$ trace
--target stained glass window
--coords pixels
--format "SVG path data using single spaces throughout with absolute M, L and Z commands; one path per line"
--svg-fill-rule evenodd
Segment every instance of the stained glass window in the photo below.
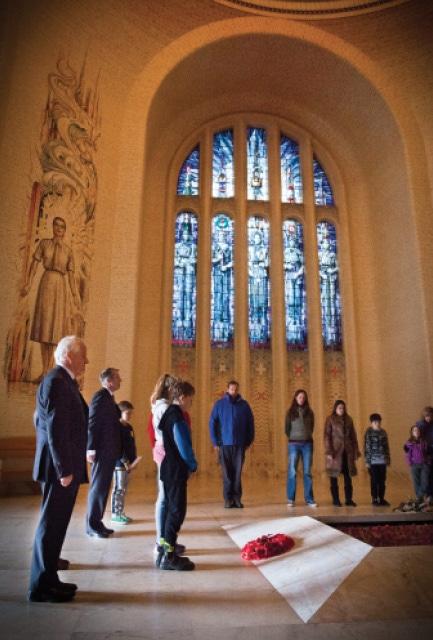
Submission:
M 268 200 L 269 196 L 268 191 L 268 155 L 266 135 L 266 129 L 249 127 L 247 131 L 247 158 L 248 200 Z
M 304 252 L 303 225 L 295 220 L 284 220 L 283 225 L 283 255 L 284 277 L 285 312 L 286 336 L 287 345 L 289 349 L 305 349 L 307 345 L 306 304 L 304 269 Z
M 329 350 L 342 348 L 341 313 L 341 305 L 339 283 L 339 269 L 337 251 L 337 243 L 335 226 L 331 223 L 324 221 L 317 224 L 317 237 L 319 269 L 322 325 L 322 332 L 324 348 Z
M 199 145 L 197 145 L 185 160 L 179 172 L 177 188 L 177 195 L 192 196 L 197 196 L 199 193 L 199 175 L 200 153 Z
M 211 341 L 213 345 L 226 345 L 232 343 L 234 330 L 234 274 L 233 251 L 233 232 L 234 228 L 233 221 L 230 217 L 224 214 L 217 214 L 212 221 L 211 273 Z
M 303 203 L 303 188 L 300 164 L 299 145 L 294 141 L 282 134 L 280 141 L 281 177 L 281 194 L 282 202 L 295 203 Z
M 192 212 L 182 212 L 176 217 L 175 232 L 174 265 L 173 288 L 172 329 L 172 345 L 194 346 L 196 331 L 196 283 L 197 261 L 198 228 L 197 217 Z
M 270 289 L 269 266 L 270 262 L 269 253 L 269 222 L 263 218 L 254 216 L 249 218 L 248 225 L 248 287 L 249 309 L 249 340 L 252 347 L 269 346 L 271 329 L 270 314 Z
M 234 175 L 233 152 L 233 129 L 228 129 L 214 134 L 213 141 L 213 173 L 212 194 L 214 198 L 230 198 L 234 196 Z
M 314 182 L 315 205 L 330 206 L 334 205 L 334 200 L 331 186 L 327 176 L 321 165 L 315 156 L 313 156 Z

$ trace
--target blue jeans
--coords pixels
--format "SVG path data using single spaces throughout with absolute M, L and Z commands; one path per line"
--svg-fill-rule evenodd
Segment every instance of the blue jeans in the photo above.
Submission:
M 299 459 L 302 458 L 303 468 L 304 492 L 304 496 L 305 502 L 309 503 L 314 502 L 311 471 L 313 450 L 313 445 L 311 442 L 303 443 L 288 443 L 288 465 L 287 488 L 287 499 L 294 502 L 296 494 L 296 478 Z
M 425 464 L 412 464 L 410 467 L 415 493 L 417 499 L 423 499 L 427 495 L 429 490 L 429 474 L 430 470 L 429 465 Z
M 166 500 L 165 496 L 164 485 L 160 477 L 160 465 L 157 465 L 157 492 L 158 490 L 157 499 L 155 505 L 156 538 L 156 539 L 159 544 L 159 541 L 162 536 L 162 532 L 164 525 L 166 517 Z

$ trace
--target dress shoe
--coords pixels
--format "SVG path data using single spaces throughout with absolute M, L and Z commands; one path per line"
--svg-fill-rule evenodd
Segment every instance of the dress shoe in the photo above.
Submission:
M 348 506 L 356 507 L 358 505 L 352 500 L 346 500 L 345 505 Z
M 333 500 L 333 506 L 340 507 L 342 507 L 342 504 L 340 500 Z
M 70 563 L 69 561 L 65 559 L 59 558 L 57 562 L 57 569 L 60 570 L 68 570 L 70 565 Z
M 73 583 L 61 582 L 60 581 L 56 584 L 55 588 L 63 592 L 74 592 L 78 589 L 77 585 Z
M 75 591 L 62 591 L 56 587 L 52 587 L 44 590 L 29 590 L 27 597 L 30 602 L 47 602 L 58 603 L 67 602 L 73 599 L 75 595 Z
M 229 508 L 233 508 L 234 506 L 234 504 L 232 500 L 225 500 L 224 504 L 224 508 L 228 509 Z
M 378 504 L 381 506 L 390 506 L 390 504 L 387 500 L 383 499 L 381 499 Z
M 105 531 L 95 531 L 91 530 L 93 531 L 88 531 L 87 534 L 90 537 L 105 538 L 109 538 L 109 534 Z
M 243 503 L 239 500 L 234 500 L 233 505 L 233 507 L 238 508 L 244 508 L 244 507 Z

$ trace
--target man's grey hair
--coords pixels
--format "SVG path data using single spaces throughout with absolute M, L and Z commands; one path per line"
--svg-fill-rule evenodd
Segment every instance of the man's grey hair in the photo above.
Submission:
M 63 337 L 58 343 L 54 353 L 54 359 L 57 365 L 65 365 L 68 355 L 72 352 L 76 352 L 80 349 L 82 344 L 82 340 L 77 336 L 72 335 Z

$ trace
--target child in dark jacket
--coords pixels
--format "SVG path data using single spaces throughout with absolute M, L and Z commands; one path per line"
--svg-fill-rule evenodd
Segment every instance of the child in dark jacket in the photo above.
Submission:
M 413 483 L 417 501 L 421 502 L 427 496 L 428 490 L 429 471 L 427 443 L 421 436 L 420 428 L 416 425 L 412 425 L 410 432 L 410 437 L 403 447 L 406 455 L 406 460 L 410 468 Z
M 386 472 L 387 467 L 390 463 L 390 453 L 387 432 L 380 427 L 382 419 L 379 413 L 370 414 L 370 427 L 366 430 L 364 452 L 366 465 L 369 471 L 371 482 L 371 494 L 373 506 L 389 506 L 389 502 L 384 499 L 385 492 Z
M 122 454 L 121 458 L 116 461 L 113 480 L 112 499 L 112 514 L 111 523 L 119 525 L 127 525 L 133 520 L 124 513 L 126 492 L 128 484 L 131 467 L 134 468 L 141 458 L 137 458 L 136 448 L 133 428 L 129 421 L 132 415 L 134 407 L 129 401 L 122 401 L 118 404 L 121 414 L 121 432 Z
M 195 392 L 194 387 L 186 381 L 180 381 L 172 385 L 170 390 L 172 403 L 165 412 L 159 424 L 159 428 L 162 432 L 165 455 L 161 464 L 160 476 L 163 483 L 166 503 L 165 517 L 162 526 L 160 545 L 162 549 L 161 556 L 157 558 L 156 565 L 163 570 L 191 571 L 195 568 L 194 563 L 185 556 L 181 556 L 176 553 L 176 546 L 177 536 L 185 518 L 187 506 L 187 480 L 191 473 L 197 471 L 197 463 L 192 445 L 190 430 L 183 412 L 190 410 L 193 396 Z

